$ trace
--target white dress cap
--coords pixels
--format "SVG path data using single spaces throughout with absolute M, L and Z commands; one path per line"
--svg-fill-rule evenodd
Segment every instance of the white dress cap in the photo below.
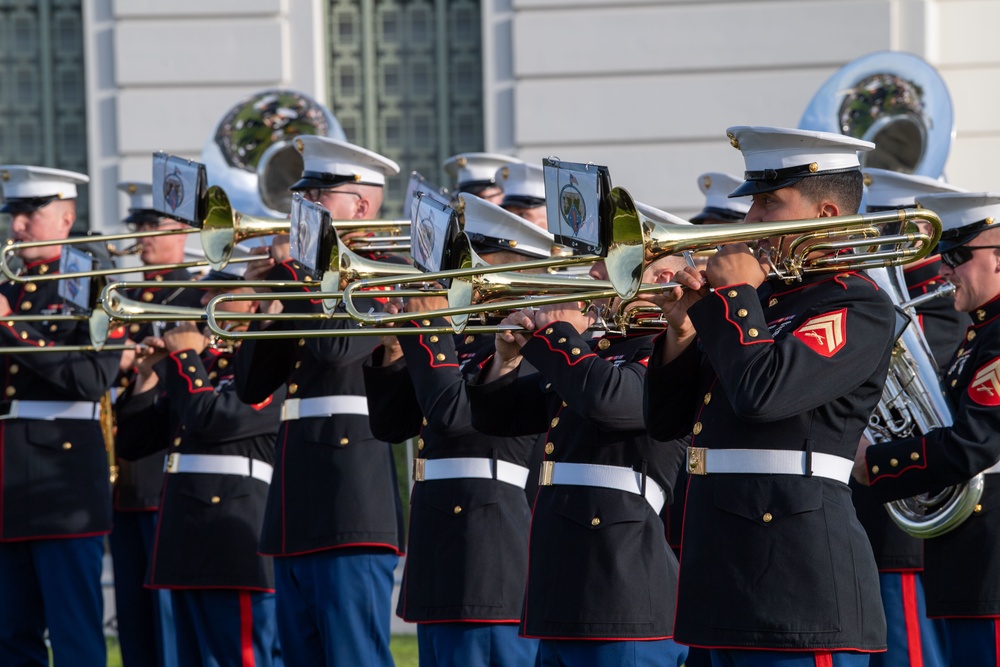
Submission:
M 330 188 L 346 183 L 355 183 L 380 186 L 384 186 L 387 177 L 398 174 L 400 169 L 397 163 L 379 154 L 356 145 L 322 136 L 302 135 L 294 139 L 295 148 L 303 155 L 303 177 L 289 188 L 294 191 L 312 188 Z
M 982 232 L 1000 224 L 1000 193 L 988 192 L 963 192 L 955 193 L 949 192 L 924 195 L 917 198 L 917 205 L 935 212 L 941 218 L 943 231 L 937 250 L 942 252 L 966 243 Z
M 460 197 L 465 207 L 464 213 L 465 221 L 464 231 L 469 237 L 477 252 L 492 252 L 502 250 L 507 250 L 534 257 L 549 258 L 554 244 L 554 237 L 551 233 L 500 207 L 468 193 L 461 193 Z
M 455 189 L 459 192 L 476 191 L 497 183 L 495 176 L 498 169 L 507 164 L 518 163 L 522 161 L 514 157 L 498 154 L 475 152 L 458 154 L 446 159 L 442 166 L 444 170 L 453 180 Z
M 541 166 L 519 162 L 504 165 L 496 171 L 495 177 L 496 183 L 503 189 L 504 197 L 500 205 L 504 207 L 513 206 L 528 208 L 534 208 L 545 204 L 545 193 L 544 172 Z
M 709 219 L 725 221 L 743 221 L 753 201 L 750 197 L 738 197 L 730 198 L 728 194 L 738 188 L 744 182 L 738 177 L 727 173 L 715 172 L 707 172 L 698 177 L 698 187 L 705 196 L 705 205 L 701 212 L 691 218 L 691 222 L 699 223 Z
M 0 170 L 0 187 L 3 193 L 4 204 L 0 211 L 7 212 L 32 211 L 55 199 L 74 199 L 78 196 L 77 185 L 89 183 L 89 177 L 83 174 L 59 169 L 22 165 L 1 165 Z
M 743 153 L 745 164 L 745 182 L 729 195 L 733 197 L 774 191 L 794 184 L 803 178 L 816 175 L 860 170 L 859 151 L 871 151 L 876 147 L 873 143 L 834 133 L 786 128 L 735 126 L 728 129 L 727 134 L 732 145 Z
M 865 203 L 869 212 L 914 207 L 916 199 L 930 194 L 967 192 L 966 190 L 937 179 L 923 176 L 876 168 L 867 168 L 863 170 L 865 186 Z

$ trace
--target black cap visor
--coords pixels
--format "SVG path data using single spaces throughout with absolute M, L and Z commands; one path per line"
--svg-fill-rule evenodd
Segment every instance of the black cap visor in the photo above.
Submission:
M 719 220 L 725 222 L 742 222 L 747 215 L 743 212 L 734 210 L 715 207 L 707 207 L 695 216 L 688 220 L 695 224 L 699 224 L 707 220 Z
M 315 188 L 324 189 L 330 189 L 346 183 L 356 183 L 370 185 L 382 185 L 378 184 L 363 183 L 355 179 L 354 175 L 345 176 L 332 174 L 324 172 L 304 171 L 300 179 L 289 187 L 289 191 L 298 191 Z
M 18 198 L 7 199 L 0 207 L 0 213 L 7 213 L 12 215 L 23 214 L 29 214 L 60 198 L 55 195 L 48 197 Z

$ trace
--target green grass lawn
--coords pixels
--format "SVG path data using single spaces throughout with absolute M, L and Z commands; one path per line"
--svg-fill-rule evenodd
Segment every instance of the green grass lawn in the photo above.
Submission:
M 397 667 L 418 667 L 418 653 L 416 635 L 398 635 L 392 637 L 390 647 Z M 122 667 L 122 663 L 117 638 L 107 638 L 108 652 L 108 667 Z

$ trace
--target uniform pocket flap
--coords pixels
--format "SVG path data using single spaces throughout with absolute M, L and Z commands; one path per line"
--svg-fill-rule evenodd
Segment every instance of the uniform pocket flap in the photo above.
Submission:
M 733 479 L 728 474 L 723 482 L 716 478 L 713 494 L 714 503 L 719 509 L 755 522 L 766 524 L 794 515 L 818 510 L 822 505 L 823 499 L 822 480 L 789 475 L 777 475 L 740 479 Z
M 454 480 L 439 480 L 431 482 L 421 482 L 427 485 L 422 496 L 422 501 L 432 508 L 443 514 L 458 517 L 486 506 L 498 503 L 498 495 L 495 488 L 489 488 L 500 482 L 488 480 Z
M 646 500 L 639 495 L 617 490 L 589 487 L 562 487 L 552 506 L 553 512 L 588 528 L 599 529 L 612 525 L 630 522 L 644 522 L 652 510 Z

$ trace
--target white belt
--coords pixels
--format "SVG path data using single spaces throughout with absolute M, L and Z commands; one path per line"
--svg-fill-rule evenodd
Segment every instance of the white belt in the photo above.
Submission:
M 287 399 L 282 403 L 281 420 L 286 421 L 312 417 L 326 417 L 336 414 L 368 415 L 368 406 L 366 397 L 351 395 L 339 395 L 337 396 L 324 396 L 301 399 L 297 398 Z
M 165 466 L 165 472 L 170 473 L 228 474 L 230 475 L 249 476 L 269 484 L 273 473 L 272 465 L 249 457 L 230 455 L 206 455 L 173 453 L 168 456 Z
M 27 419 L 48 420 L 63 419 L 96 420 L 100 418 L 100 410 L 99 403 L 76 401 L 46 401 L 24 400 L 12 400 L 7 403 L 8 409 L 6 414 L 0 415 L 0 419 Z
M 666 493 L 651 477 L 645 476 L 645 493 L 642 493 L 643 475 L 632 468 L 604 465 L 545 461 L 542 464 L 539 486 L 560 485 L 572 485 L 598 487 L 619 490 L 638 495 L 643 495 L 655 512 L 659 513 L 666 501 Z
M 852 460 L 843 457 L 813 452 L 809 463 L 806 452 L 786 450 L 728 449 L 712 449 L 696 447 L 688 447 L 688 472 L 693 475 L 720 474 L 780 474 L 804 476 L 810 475 L 836 480 L 846 484 L 850 479 L 854 464 Z
M 415 458 L 413 468 L 413 478 L 415 482 L 449 479 L 494 479 L 494 460 L 485 458 L 463 458 L 431 459 Z M 495 479 L 525 489 L 529 472 L 529 468 L 497 459 Z

